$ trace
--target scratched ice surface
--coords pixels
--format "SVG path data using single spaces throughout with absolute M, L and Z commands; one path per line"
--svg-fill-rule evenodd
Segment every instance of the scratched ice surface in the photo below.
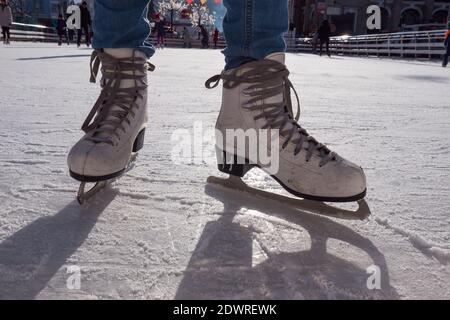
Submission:
M 210 175 L 220 176 L 210 158 L 211 144 L 205 139 L 204 158 L 186 155 L 182 164 L 172 160 L 173 134 L 193 133 L 195 124 L 205 130 L 214 126 L 221 102 L 221 89 L 206 90 L 203 85 L 206 79 L 221 71 L 223 59 L 219 51 L 167 49 L 158 52 L 152 61 L 158 68 L 150 77 L 149 111 L 150 119 L 145 148 L 141 153 L 136 168 L 81 209 L 74 199 L 78 184 L 67 175 L 66 158 L 69 147 L 82 136 L 79 127 L 98 96 L 98 86 L 89 83 L 89 50 L 54 46 L 50 44 L 14 43 L 0 51 L 0 298 L 166 299 L 179 298 L 278 299 L 429 298 L 450 299 L 450 89 L 450 73 L 436 62 L 402 61 L 344 57 L 320 58 L 316 56 L 288 54 L 287 59 L 292 81 L 298 90 L 302 103 L 301 123 L 316 137 L 344 156 L 364 166 L 368 181 L 368 202 L 372 215 L 365 221 L 341 220 L 308 213 L 301 208 L 205 184 Z M 279 187 L 261 171 L 252 171 L 245 179 L 252 186 L 279 193 Z M 366 286 L 374 266 L 379 267 L 381 290 L 371 290 Z M 81 288 L 71 287 L 72 280 L 71 265 L 81 269 Z

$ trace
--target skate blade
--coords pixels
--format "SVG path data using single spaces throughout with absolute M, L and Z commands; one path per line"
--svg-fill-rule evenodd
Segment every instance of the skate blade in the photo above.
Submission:
M 103 189 L 108 185 L 116 181 L 120 178 L 126 173 L 130 171 L 135 167 L 137 158 L 139 153 L 132 153 L 129 163 L 121 175 L 112 179 L 100 181 L 96 182 L 92 188 L 86 191 L 87 182 L 81 182 L 79 189 L 77 193 L 77 200 L 80 205 L 84 205 L 87 201 L 94 197 L 97 193 Z
M 101 190 L 107 186 L 108 182 L 109 181 L 100 181 L 96 183 L 95 183 L 93 187 L 87 191 L 86 192 L 86 187 L 87 183 L 83 181 L 80 185 L 77 195 L 77 200 L 80 205 L 84 204 Z
M 238 193 L 243 192 L 252 196 L 273 201 L 280 202 L 281 205 L 285 206 L 287 205 L 298 210 L 329 217 L 346 220 L 366 220 L 371 214 L 370 208 L 364 199 L 357 201 L 358 209 L 354 210 L 345 209 L 330 205 L 322 202 L 291 197 L 273 193 L 259 189 L 251 187 L 244 183 L 241 178 L 235 176 L 231 176 L 228 178 L 221 178 L 213 176 L 209 176 L 206 183 L 225 188 Z

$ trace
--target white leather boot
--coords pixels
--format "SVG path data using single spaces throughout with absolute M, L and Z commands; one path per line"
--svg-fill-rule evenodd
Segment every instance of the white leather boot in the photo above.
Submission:
M 275 132 L 280 135 L 276 142 L 279 152 L 277 171 L 269 173 L 281 186 L 293 195 L 306 199 L 330 202 L 347 202 L 359 200 L 365 197 L 366 191 L 366 180 L 363 170 L 358 166 L 346 160 L 315 140 L 297 122 L 300 110 L 298 106 L 297 117 L 293 115 L 291 99 L 291 91 L 292 85 L 288 78 L 289 72 L 285 67 L 285 53 L 276 53 L 268 56 L 263 60 L 248 63 L 238 68 L 222 72 L 220 76 L 214 76 L 206 82 L 206 88 L 216 87 L 221 78 L 224 81 L 222 107 L 216 126 L 222 140 L 217 142 L 216 147 L 220 171 L 242 178 L 252 167 L 258 167 L 266 171 L 267 165 L 262 163 L 258 156 L 261 153 L 249 153 L 248 149 L 236 148 L 234 139 L 226 139 L 226 134 L 236 129 L 253 130 L 269 129 L 271 133 Z M 272 149 L 268 143 L 267 148 Z
M 154 66 L 148 63 L 145 54 L 137 49 L 107 49 L 94 51 L 91 60 L 91 82 L 94 82 L 101 63 L 102 66 L 101 94 L 87 118 L 82 127 L 85 135 L 71 150 L 68 157 L 68 164 L 71 176 L 75 179 L 82 182 L 96 182 L 108 180 L 119 176 L 125 171 L 134 153 L 138 152 L 143 146 L 144 136 L 147 120 L 147 70 L 153 70 Z

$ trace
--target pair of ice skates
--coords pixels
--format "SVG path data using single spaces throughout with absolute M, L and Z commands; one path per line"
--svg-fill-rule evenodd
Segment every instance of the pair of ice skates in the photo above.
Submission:
M 285 67 L 285 53 L 274 53 L 262 60 L 251 62 L 213 77 L 205 83 L 208 88 L 216 87 L 221 79 L 223 83 L 223 101 L 216 128 L 224 137 L 229 130 L 272 130 L 278 132 L 279 158 L 279 170 L 269 173 L 284 189 L 294 195 L 306 199 L 330 202 L 349 202 L 364 198 L 366 191 L 366 184 L 364 172 L 360 167 L 344 159 L 313 138 L 297 123 L 298 117 L 294 115 L 291 99 L 292 85 L 288 78 L 289 72 Z M 154 69 L 141 51 L 130 49 L 105 49 L 94 51 L 91 60 L 91 81 L 94 82 L 101 64 L 102 77 L 101 82 L 102 91 L 98 99 L 82 127 L 85 135 L 72 149 L 68 157 L 68 163 L 71 176 L 81 182 L 78 200 L 82 203 L 108 182 L 121 176 L 134 160 L 137 153 L 143 146 L 145 130 L 147 123 L 147 72 Z M 269 172 L 259 159 L 249 154 L 247 150 L 241 151 L 219 140 L 217 144 L 218 165 L 219 171 L 241 178 L 252 168 L 257 167 Z M 86 183 L 97 183 L 95 187 L 89 191 L 84 190 Z

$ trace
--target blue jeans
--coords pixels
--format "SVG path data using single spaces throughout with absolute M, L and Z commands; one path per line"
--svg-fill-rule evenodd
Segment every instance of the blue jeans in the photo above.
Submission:
M 272 53 L 285 51 L 286 45 L 282 35 L 288 30 L 288 11 L 287 0 L 223 0 L 227 11 L 223 24 L 227 48 L 223 51 L 226 62 L 226 69 L 234 68 L 253 60 L 260 60 Z M 95 14 L 93 25 L 94 36 L 93 45 L 94 49 L 109 48 L 136 48 L 145 52 L 149 58 L 156 52 L 153 45 L 147 41 L 149 34 L 149 26 L 147 18 L 149 0 L 94 0 Z

